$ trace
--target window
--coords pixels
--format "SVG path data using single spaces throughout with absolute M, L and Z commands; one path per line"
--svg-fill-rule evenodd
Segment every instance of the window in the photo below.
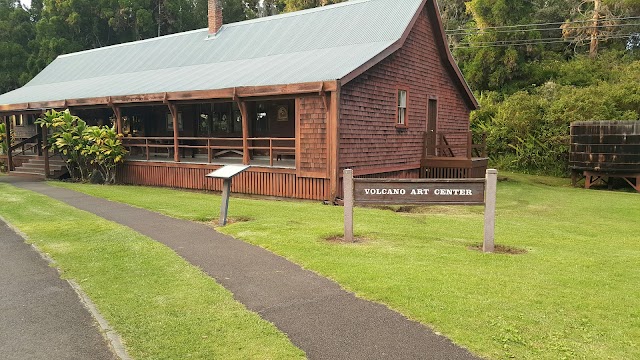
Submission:
M 407 91 L 399 89 L 398 91 L 397 100 L 398 107 L 397 108 L 397 118 L 396 127 L 407 127 Z
M 24 125 L 23 116 L 24 115 L 12 115 L 11 117 L 15 126 L 22 126 Z
M 171 113 L 167 113 L 166 115 L 167 131 L 172 132 L 173 132 L 173 116 Z M 178 115 L 178 131 L 182 131 L 184 130 L 184 126 L 181 112 L 179 112 Z

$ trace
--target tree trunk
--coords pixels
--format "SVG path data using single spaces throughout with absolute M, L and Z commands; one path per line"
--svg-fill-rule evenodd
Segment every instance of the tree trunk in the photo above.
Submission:
M 599 38 L 600 32 L 599 28 L 600 22 L 599 23 L 601 12 L 602 0 L 594 0 L 594 8 L 593 25 L 593 29 L 591 34 L 590 55 L 591 58 L 595 58 L 597 56 L 599 44 Z

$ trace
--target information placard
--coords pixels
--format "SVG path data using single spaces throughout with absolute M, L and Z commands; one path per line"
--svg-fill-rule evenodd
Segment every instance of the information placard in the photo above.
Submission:
M 205 177 L 212 178 L 216 178 L 223 179 L 222 197 L 220 214 L 219 221 L 219 226 L 225 226 L 227 223 L 228 205 L 231 192 L 232 180 L 233 177 L 247 170 L 251 166 L 245 165 L 227 165 L 209 174 L 205 175 Z

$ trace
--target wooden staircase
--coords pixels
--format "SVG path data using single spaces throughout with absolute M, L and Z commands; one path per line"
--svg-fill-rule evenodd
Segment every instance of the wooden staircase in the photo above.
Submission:
M 12 175 L 29 176 L 45 178 L 45 162 L 43 157 L 39 156 L 35 156 L 25 162 L 23 162 L 21 166 L 17 167 L 9 173 Z M 59 179 L 68 175 L 68 171 L 64 160 L 58 159 L 49 159 L 49 178 L 54 179 Z

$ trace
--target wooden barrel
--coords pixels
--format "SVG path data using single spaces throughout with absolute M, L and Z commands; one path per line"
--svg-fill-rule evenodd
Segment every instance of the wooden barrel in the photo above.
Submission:
M 588 121 L 586 122 L 575 122 L 571 124 L 570 168 L 575 171 L 590 171 L 612 173 L 640 173 L 640 121 Z

